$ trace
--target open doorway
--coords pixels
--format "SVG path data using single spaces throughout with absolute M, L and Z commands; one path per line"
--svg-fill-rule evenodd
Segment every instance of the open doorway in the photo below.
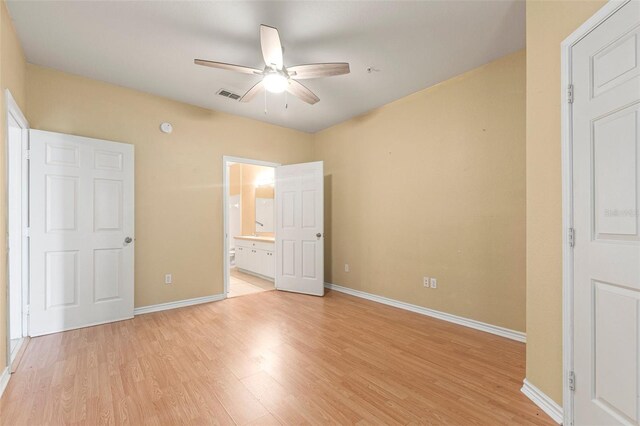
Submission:
M 224 171 L 225 245 L 225 294 L 229 298 L 275 290 L 276 251 L 275 246 L 275 169 L 278 164 L 225 156 L 223 164 Z
M 8 281 L 7 302 L 7 363 L 10 368 L 20 350 L 28 331 L 29 247 L 28 234 L 28 201 L 29 197 L 28 188 L 28 124 L 8 89 L 5 94 L 7 116 L 6 141 L 7 217 L 6 221 L 7 231 L 7 277 Z

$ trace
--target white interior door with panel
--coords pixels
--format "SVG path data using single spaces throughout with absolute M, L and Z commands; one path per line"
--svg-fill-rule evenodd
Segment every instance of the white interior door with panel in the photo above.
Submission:
M 34 336 L 125 319 L 133 317 L 134 278 L 134 149 L 132 145 L 48 132 L 32 130 L 30 134 L 30 257 L 31 297 L 30 320 L 30 335 Z
M 276 274 L 275 285 L 277 289 L 320 296 L 324 296 L 324 223 L 323 162 L 308 163 L 280 166 L 276 168 L 276 185 L 275 189 L 276 211 Z
M 640 1 L 631 1 L 618 10 L 572 48 L 571 66 L 574 91 L 573 116 L 573 183 L 575 243 L 574 252 L 574 366 L 575 372 L 574 423 L 578 425 L 640 424 L 640 210 L 640 52 Z

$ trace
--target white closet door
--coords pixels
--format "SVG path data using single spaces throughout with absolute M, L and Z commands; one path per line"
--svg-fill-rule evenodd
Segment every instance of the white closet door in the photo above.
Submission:
M 275 284 L 277 289 L 320 296 L 324 296 L 324 226 L 323 215 L 324 211 L 323 176 L 323 161 L 282 166 L 276 167 L 276 275 Z
M 32 130 L 30 134 L 30 208 L 30 272 L 31 282 L 30 335 L 35 336 L 124 319 L 133 318 L 134 280 L 134 149 L 132 145 L 48 132 Z
M 640 213 L 638 209 L 640 205 L 640 1 L 631 1 L 621 8 L 574 46 L 572 54 L 572 79 L 574 86 L 573 121 L 573 162 L 575 242 L 574 255 L 574 363 L 575 375 L 574 412 L 576 425 L 638 425 L 640 421 Z

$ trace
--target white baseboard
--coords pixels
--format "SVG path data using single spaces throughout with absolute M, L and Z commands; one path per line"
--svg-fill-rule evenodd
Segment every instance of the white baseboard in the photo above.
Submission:
M 541 409 L 553 419 L 556 423 L 561 424 L 563 423 L 563 409 L 553 400 L 525 378 L 523 384 L 521 391 Z
M 3 393 L 7 386 L 11 375 L 10 372 L 9 367 L 6 367 L 0 376 L 0 398 L 2 397 Z
M 411 304 L 353 289 L 330 283 L 325 283 L 326 288 L 354 296 L 391 306 L 428 316 L 475 329 L 524 343 L 526 342 L 526 334 L 522 332 L 509 329 L 466 318 L 427 308 Z
M 29 337 L 21 337 L 17 345 L 11 352 L 9 362 L 9 367 L 10 369 L 12 364 L 15 360 L 15 358 L 20 352 L 20 351 L 28 338 Z
M 225 294 L 217 294 L 215 295 L 202 297 L 171 302 L 158 304 L 135 308 L 134 311 L 134 315 L 138 315 L 155 312 L 190 306 L 200 304 L 218 301 L 225 299 Z

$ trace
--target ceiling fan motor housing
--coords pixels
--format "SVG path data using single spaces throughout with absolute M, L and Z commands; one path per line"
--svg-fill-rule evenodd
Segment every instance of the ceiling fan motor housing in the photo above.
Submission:
M 281 43 L 279 34 L 276 28 L 265 25 L 260 25 L 260 39 L 265 67 L 261 72 L 259 69 L 237 65 L 198 59 L 194 60 L 195 64 L 253 75 L 262 75 L 263 79 L 257 83 L 240 98 L 240 102 L 249 102 L 259 93 L 264 90 L 274 93 L 288 92 L 305 102 L 312 105 L 321 99 L 297 80 L 325 77 L 348 74 L 350 71 L 348 63 L 325 63 L 298 65 L 288 69 L 284 66 L 283 57 L 284 48 Z

